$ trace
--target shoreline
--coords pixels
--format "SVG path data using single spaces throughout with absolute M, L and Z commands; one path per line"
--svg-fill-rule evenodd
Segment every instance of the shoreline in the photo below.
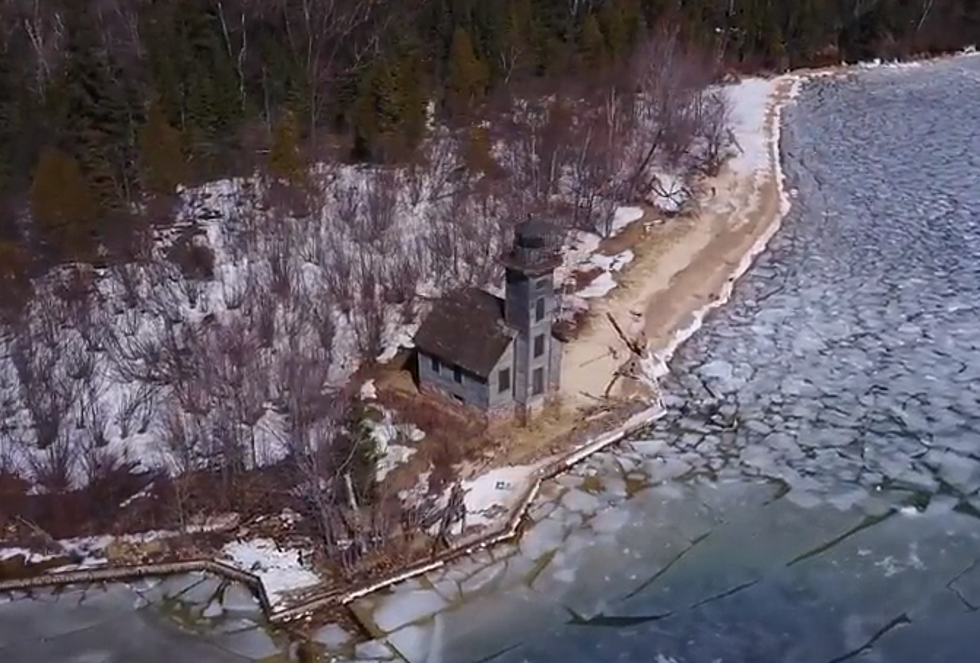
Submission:
M 767 223 L 759 209 L 741 210 L 761 215 L 751 224 L 752 230 L 740 258 L 736 263 L 722 262 L 711 275 L 718 287 L 711 291 L 714 297 L 706 297 L 701 290 L 688 292 L 686 315 L 677 319 L 669 335 L 652 337 L 647 369 L 654 374 L 667 371 L 667 364 L 679 347 L 699 329 L 708 312 L 728 302 L 738 278 L 745 274 L 780 228 L 790 205 L 789 194 L 786 190 L 779 147 L 783 108 L 794 99 L 800 87 L 807 81 L 818 77 L 850 74 L 873 67 L 849 65 L 818 70 L 802 70 L 776 76 L 772 80 L 785 85 L 767 108 L 766 122 L 771 172 L 749 190 L 770 187 L 774 195 L 759 203 L 773 214 Z M 541 484 L 597 451 L 616 442 L 629 432 L 624 428 L 620 432 L 614 430 L 557 459 L 536 476 L 535 485 L 527 491 L 503 526 L 496 529 L 497 534 L 487 534 L 447 552 L 444 559 L 430 561 L 344 593 L 334 592 L 304 602 L 276 615 L 268 614 L 269 619 L 275 623 L 303 617 L 300 612 L 338 606 L 446 565 L 475 551 L 517 537 L 528 507 L 534 505 Z M 166 564 L 110 569 L 101 569 L 96 575 L 118 574 L 120 580 L 128 575 L 164 574 Z M 81 581 L 74 572 L 71 578 L 52 573 L 46 576 L 22 581 L 24 587 L 50 586 Z M 618 298 L 630 300 L 628 288 L 617 288 L 601 301 L 602 307 Z M 962 53 L 908 63 L 901 63 L 897 66 L 915 66 L 917 62 L 927 63 L 977 53 Z M 667 287 L 654 291 L 654 295 L 671 290 L 674 277 L 685 273 L 686 268 L 672 274 Z M 15 590 L 17 581 L 0 582 L 0 591 Z M 656 412 L 645 412 L 646 420 L 632 426 L 644 426 L 656 416 Z M 261 586 L 261 580 L 252 574 L 245 574 L 250 576 L 248 584 L 255 582 Z M 742 176 L 751 181 L 755 176 Z M 649 317 L 649 306 L 644 317 Z M 291 613 L 287 619 L 284 612 Z
M 701 202 L 701 210 L 687 218 L 682 217 L 659 224 L 653 235 L 640 239 L 634 249 L 645 254 L 623 270 L 620 283 L 607 297 L 594 303 L 583 333 L 568 344 L 564 360 L 562 388 L 571 410 L 579 415 L 588 403 L 575 392 L 599 392 L 624 365 L 613 349 L 624 342 L 604 317 L 616 318 L 629 338 L 640 339 L 646 350 L 638 377 L 654 381 L 666 374 L 668 362 L 679 347 L 699 329 L 707 312 L 725 304 L 730 298 L 735 282 L 744 274 L 777 231 L 791 203 L 784 186 L 779 143 L 783 107 L 794 99 L 799 86 L 808 76 L 792 73 L 769 79 L 772 88 L 767 97 L 762 129 L 765 146 L 765 165 L 751 173 L 737 172 L 727 163 L 716 177 L 705 180 L 704 189 L 718 192 Z M 669 246 L 657 245 L 665 239 Z
M 633 399 L 619 402 L 582 431 L 577 426 L 586 415 L 583 401 L 562 416 L 577 418 L 576 426 L 551 440 L 552 445 L 563 439 L 564 453 L 553 454 L 515 490 L 520 495 L 507 513 L 480 532 L 463 538 L 447 550 L 358 587 L 325 588 L 278 610 L 273 609 L 265 594 L 261 578 L 241 569 L 239 579 L 257 591 L 271 624 L 293 623 L 321 610 L 345 606 L 360 598 L 446 566 L 458 559 L 518 538 L 525 520 L 544 483 L 564 473 L 582 461 L 656 420 L 664 413 L 659 404 Z M 727 288 L 704 305 L 697 295 L 687 298 L 688 314 L 699 320 L 710 310 L 726 302 L 734 280 L 750 266 L 755 256 L 778 229 L 782 204 L 773 209 L 756 210 L 756 198 L 767 199 L 757 194 L 766 187 L 780 191 L 777 171 L 773 170 L 773 144 L 778 158 L 778 133 L 773 133 L 773 124 L 779 121 L 779 109 L 788 99 L 769 98 L 766 119 L 766 142 L 771 147 L 764 177 L 757 173 L 736 175 L 728 171 L 710 181 L 715 184 L 727 178 L 737 185 L 749 206 L 738 206 L 727 215 L 729 219 L 755 213 L 758 217 L 751 227 L 761 226 L 765 230 L 762 242 L 753 242 L 750 248 L 762 247 L 744 254 L 738 275 L 727 278 Z M 719 237 L 712 235 L 700 250 L 686 257 L 674 255 L 672 264 L 679 268 L 655 280 L 639 280 L 633 287 L 620 285 L 596 303 L 589 315 L 591 332 L 582 342 L 578 339 L 569 344 L 581 351 L 603 342 L 622 343 L 609 324 L 593 324 L 607 313 L 620 313 L 640 305 L 648 312 L 650 298 L 662 293 L 673 294 L 675 278 L 689 272 L 696 259 L 718 242 Z M 82 583 L 90 574 L 92 582 L 118 581 L 150 575 L 169 575 L 194 566 L 209 571 L 217 567 L 212 559 L 186 561 L 176 567 L 173 563 L 154 563 L 46 573 L 40 576 L 0 582 L 0 592 Z M 689 325 L 670 329 L 670 334 L 653 336 L 646 357 L 665 368 L 670 356 L 698 327 Z M 602 389 L 594 362 L 587 370 L 586 383 Z M 607 356 L 603 362 L 610 375 L 620 367 L 613 356 Z M 712 232 L 721 215 L 715 213 L 714 218 L 702 223 Z M 625 280 L 637 277 L 632 264 L 623 274 Z M 656 264 L 663 254 L 650 255 L 649 262 Z M 645 313 L 641 320 L 643 331 L 649 328 Z M 765 219 L 765 211 L 774 212 L 775 218 Z M 569 437 L 578 438 L 577 443 L 570 445 Z M 658 228 L 669 229 L 669 221 Z M 787 80 L 795 84 L 796 76 Z

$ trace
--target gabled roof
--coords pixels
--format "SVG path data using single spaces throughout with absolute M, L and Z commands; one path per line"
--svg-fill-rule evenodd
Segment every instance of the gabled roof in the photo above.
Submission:
M 433 356 L 446 363 L 457 366 L 482 378 L 487 378 L 513 339 L 515 333 L 504 323 L 504 303 L 502 299 L 475 288 L 467 288 L 453 293 L 437 301 L 415 335 L 414 343 L 421 352 Z

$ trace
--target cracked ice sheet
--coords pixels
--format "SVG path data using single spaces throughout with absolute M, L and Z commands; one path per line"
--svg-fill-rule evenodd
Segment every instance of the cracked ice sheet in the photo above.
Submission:
M 397 630 L 407 625 L 426 620 L 446 607 L 447 600 L 434 589 L 411 589 L 407 591 L 403 588 L 394 588 L 393 593 L 376 597 L 370 595 L 353 603 L 351 607 L 365 622 L 375 624 L 382 633 L 389 633 Z
M 389 636 L 389 642 L 408 663 L 469 663 L 488 659 L 560 625 L 568 619 L 568 614 L 560 604 L 526 588 L 519 588 L 508 592 L 485 596 L 439 613 L 429 622 L 397 631 Z
M 583 663 L 600 660 L 642 661 L 657 660 L 658 654 L 681 663 L 707 661 L 779 661 L 783 663 L 825 663 L 863 648 L 878 631 L 904 613 L 912 623 L 890 631 L 857 660 L 890 663 L 919 663 L 923 661 L 966 661 L 964 641 L 974 643 L 978 613 L 968 613 L 945 585 L 975 557 L 980 527 L 975 519 L 948 512 L 937 516 L 910 516 L 922 520 L 911 526 L 906 515 L 896 515 L 840 541 L 823 552 L 787 568 L 774 561 L 771 572 L 759 582 L 739 591 L 670 616 L 599 617 L 587 627 L 569 624 L 494 659 L 492 663 L 519 663 L 525 660 Z M 750 553 L 764 558 L 769 553 L 766 540 L 741 542 L 752 547 Z M 952 636 L 951 623 L 975 629 L 958 635 L 959 643 L 942 642 L 943 635 Z M 932 656 L 926 644 L 932 643 L 951 656 Z M 709 565 L 725 564 L 724 558 L 703 561 Z M 915 644 L 915 649 L 901 650 L 903 643 Z
M 54 593 L 39 591 L 35 596 L 0 606 L 0 661 L 42 661 L 49 663 L 96 661 L 139 661 L 147 663 L 168 663 L 172 661 L 192 661 L 202 663 L 243 663 L 246 659 L 223 650 L 205 640 L 177 629 L 168 619 L 152 609 L 133 611 L 133 594 L 121 585 L 111 585 L 106 589 L 96 586 L 78 590 L 67 590 L 57 597 Z M 94 592 L 88 604 L 79 604 L 82 593 Z
M 720 484 L 700 490 L 704 499 L 698 499 L 692 488 L 675 486 L 656 487 L 642 491 L 623 504 L 603 511 L 582 529 L 569 536 L 550 562 L 533 581 L 531 588 L 545 595 L 558 597 L 576 616 L 587 620 L 601 613 L 638 589 L 653 576 L 667 568 L 692 545 L 730 517 L 729 510 L 737 514 L 740 506 L 756 504 L 772 496 L 774 488 L 763 484 Z M 598 525 L 599 532 L 589 525 Z
M 782 566 L 856 527 L 866 520 L 866 513 L 856 510 L 844 514 L 829 504 L 809 509 L 798 506 L 784 497 L 760 508 L 751 510 L 716 528 L 694 545 L 660 577 L 647 576 L 651 581 L 638 593 L 606 611 L 605 615 L 626 617 L 665 614 L 690 607 L 759 581 L 773 567 Z
M 953 512 L 925 514 L 904 510 L 841 541 L 824 552 L 785 569 L 785 584 L 806 590 L 811 606 L 829 622 L 833 615 L 843 616 L 829 626 L 839 634 L 828 639 L 844 642 L 838 656 L 860 647 L 880 629 L 898 616 L 906 614 L 913 624 L 959 613 L 966 609 L 946 585 L 976 559 L 980 537 L 980 520 Z

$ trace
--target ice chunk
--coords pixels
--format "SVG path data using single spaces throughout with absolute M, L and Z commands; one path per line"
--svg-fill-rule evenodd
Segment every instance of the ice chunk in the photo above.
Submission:
M 224 611 L 220 602 L 215 597 L 207 606 L 202 613 L 202 617 L 206 619 L 213 619 L 218 617 L 223 614 Z
M 444 609 L 448 602 L 439 594 L 432 590 L 400 591 L 396 589 L 394 594 L 381 599 L 372 616 L 373 621 L 384 632 L 389 633 L 406 625 L 423 620 Z
M 568 510 L 586 515 L 592 515 L 600 506 L 600 500 L 594 495 L 579 489 L 571 489 L 566 492 L 561 501 L 562 505 Z
M 338 625 L 334 624 L 329 624 L 315 631 L 311 639 L 330 648 L 337 648 L 349 642 L 352 636 L 348 632 Z
M 261 612 L 261 608 L 257 600 L 254 595 L 249 589 L 238 583 L 231 583 L 224 588 L 221 599 L 224 610 L 233 613 L 256 614 Z
M 547 519 L 536 523 L 521 537 L 520 548 L 522 554 L 533 559 L 537 559 L 545 553 L 558 548 L 566 536 L 566 529 L 561 521 L 554 519 Z
M 548 598 L 523 587 L 504 593 L 486 596 L 438 615 L 433 626 L 428 660 L 443 663 L 470 663 L 477 660 L 489 660 L 494 656 L 559 625 L 567 619 L 567 614 L 561 606 Z
M 238 618 L 230 619 L 226 618 L 218 620 L 218 622 L 210 627 L 213 633 L 233 633 L 258 628 L 258 624 L 254 621 L 248 619 Z
M 980 490 L 980 464 L 973 460 L 951 451 L 942 452 L 932 449 L 922 461 L 935 470 L 940 480 L 964 494 L 971 494 Z
M 620 530 L 628 523 L 632 516 L 630 510 L 624 506 L 620 508 L 610 508 L 600 513 L 596 516 L 588 523 L 592 530 L 599 534 L 608 533 L 614 533 Z
M 506 571 L 506 562 L 494 562 L 460 583 L 461 592 L 464 596 L 487 590 L 501 581 Z
M 223 581 L 219 578 L 213 577 L 206 577 L 200 582 L 193 585 L 176 596 L 180 601 L 197 606 L 205 606 L 217 595 Z
M 206 577 L 204 574 L 193 573 L 170 576 L 166 578 L 161 582 L 149 588 L 142 592 L 143 596 L 152 603 L 158 603 L 164 598 L 174 598 L 184 593 L 199 584 L 205 581 Z
M 658 483 L 672 480 L 685 475 L 692 471 L 691 465 L 677 458 L 669 457 L 663 457 L 659 458 L 654 458 L 646 462 L 643 467 L 643 472 L 647 476 L 650 483 Z
M 393 659 L 395 655 L 389 646 L 382 642 L 377 640 L 366 641 L 355 646 L 355 655 L 358 659 L 387 660 Z
M 429 663 L 434 623 L 432 621 L 424 624 L 407 626 L 389 634 L 387 638 L 389 644 L 397 653 L 402 658 L 408 663 Z
M 280 649 L 270 635 L 260 628 L 250 630 L 224 634 L 215 637 L 215 643 L 225 650 L 252 660 L 258 660 L 268 658 L 280 653 Z

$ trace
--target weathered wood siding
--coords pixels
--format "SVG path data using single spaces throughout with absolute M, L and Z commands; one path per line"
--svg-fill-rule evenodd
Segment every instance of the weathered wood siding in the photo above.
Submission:
M 515 344 L 511 343 L 498 361 L 490 375 L 488 382 L 488 408 L 496 410 L 506 408 L 514 403 L 514 387 L 516 378 L 515 371 L 514 352 Z M 501 392 L 499 388 L 499 374 L 506 369 L 510 372 L 509 385 L 506 391 Z
M 423 389 L 435 390 L 461 400 L 465 403 L 485 410 L 489 404 L 488 383 L 481 378 L 465 371 L 461 371 L 461 381 L 457 383 L 454 377 L 454 367 L 440 362 L 438 371 L 434 370 L 432 362 L 433 357 L 419 350 L 417 354 L 418 360 L 418 374 L 420 385 Z

